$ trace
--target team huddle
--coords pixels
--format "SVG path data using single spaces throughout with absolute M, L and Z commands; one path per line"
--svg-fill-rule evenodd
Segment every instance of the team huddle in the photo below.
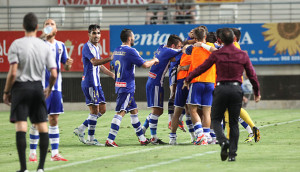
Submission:
M 89 41 L 84 44 L 82 51 L 82 60 L 84 68 L 81 85 L 85 100 L 90 112 L 88 116 L 81 125 L 74 129 L 74 133 L 82 143 L 89 145 L 114 147 L 118 147 L 115 141 L 123 118 L 126 113 L 130 112 L 131 123 L 141 145 L 154 144 L 167 144 L 158 137 L 158 130 L 157 126 L 159 117 L 163 114 L 164 90 L 163 86 L 165 75 L 169 69 L 169 77 L 170 95 L 168 106 L 170 136 L 169 145 L 177 145 L 176 132 L 178 127 L 185 132 L 184 124 L 182 119 L 185 115 L 186 123 L 193 145 L 221 144 L 221 160 L 235 161 L 239 134 L 238 127 L 238 120 L 247 131 L 249 135 L 245 142 L 250 142 L 254 139 L 257 143 L 260 139 L 260 132 L 251 119 L 248 113 L 242 108 L 242 101 L 248 99 L 243 97 L 242 84 L 248 77 L 253 87 L 254 99 L 257 103 L 260 99 L 259 84 L 254 70 L 247 53 L 241 50 L 238 42 L 242 34 L 237 28 L 222 28 L 210 33 L 205 26 L 200 26 L 191 30 L 188 38 L 184 41 L 176 35 L 170 35 L 166 45 L 160 45 L 154 54 L 153 59 L 146 61 L 141 57 L 136 49 L 132 47 L 134 43 L 134 32 L 129 29 L 122 29 L 120 37 L 123 44 L 116 48 L 109 58 L 101 59 L 99 45 L 101 34 L 100 26 L 94 23 L 88 27 Z M 51 27 L 51 33 L 44 32 L 39 38 L 35 38 L 37 31 L 37 18 L 33 13 L 29 13 L 24 17 L 23 24 L 25 31 L 25 37 L 14 41 L 9 50 L 8 59 L 11 67 L 8 74 L 3 97 L 4 103 L 12 105 L 10 121 L 16 125 L 16 135 L 21 171 L 27 171 L 25 156 L 26 145 L 27 119 L 28 116 L 33 124 L 30 128 L 30 150 L 29 161 L 37 162 L 36 150 L 38 142 L 40 146 L 40 158 L 38 171 L 43 171 L 49 140 L 51 145 L 51 161 L 68 161 L 59 154 L 59 135 L 58 120 L 59 114 L 63 113 L 61 62 L 66 70 L 70 70 L 73 61 L 68 55 L 64 43 L 57 41 L 55 37 L 57 30 L 55 20 L 47 19 L 44 23 L 44 28 Z M 106 108 L 105 96 L 100 83 L 100 71 L 111 77 L 115 80 L 115 92 L 117 96 L 115 114 L 111 122 L 111 126 L 105 144 L 101 144 L 94 136 L 98 118 L 104 115 Z M 147 105 L 152 110 L 142 125 L 138 117 L 138 109 L 134 98 L 135 88 L 135 66 L 150 69 L 146 85 Z M 110 61 L 115 71 L 113 73 L 103 65 Z M 221 124 L 222 120 L 227 129 L 227 138 L 224 134 L 224 128 Z M 146 138 L 145 133 L 149 127 L 151 138 Z M 49 128 L 46 126 L 49 117 Z M 85 138 L 86 128 L 88 134 Z
M 177 35 L 170 35 L 166 45 L 160 45 L 156 51 L 152 60 L 146 61 L 141 57 L 136 49 L 131 47 L 134 45 L 134 35 L 132 30 L 128 29 L 123 29 L 120 35 L 122 45 L 116 48 L 110 58 L 106 59 L 101 59 L 97 45 L 100 38 L 100 26 L 96 25 L 90 25 L 89 30 L 89 42 L 86 43 L 83 49 L 84 74 L 82 80 L 82 89 L 86 98 L 86 103 L 90 109 L 90 113 L 87 119 L 78 127 L 74 129 L 74 134 L 78 136 L 80 142 L 90 145 L 117 147 L 119 146 L 114 142 L 120 128 L 121 122 L 126 113 L 130 112 L 131 122 L 141 145 L 154 144 L 167 144 L 158 138 L 157 129 L 158 118 L 163 114 L 163 104 L 164 90 L 163 85 L 165 75 L 169 68 L 169 82 L 171 93 L 168 110 L 169 112 L 169 127 L 171 131 L 169 144 L 173 145 L 177 144 L 176 139 L 176 131 L 178 126 L 185 131 L 183 124 L 182 117 L 186 115 L 186 122 L 191 138 L 193 144 L 198 145 L 217 144 L 216 136 L 212 127 L 210 118 L 214 87 L 216 86 L 216 75 L 217 73 L 215 65 L 211 67 L 204 73 L 193 78 L 188 86 L 184 85 L 184 80 L 188 77 L 191 72 L 203 63 L 210 56 L 211 52 L 215 51 L 222 47 L 219 40 L 218 34 L 221 34 L 222 29 L 218 29 L 217 34 L 208 32 L 206 26 L 201 26 L 191 30 L 186 41 L 182 41 Z M 106 69 L 105 73 L 115 79 L 115 93 L 117 94 L 116 107 L 115 109 L 116 113 L 112 120 L 110 130 L 105 144 L 100 144 L 94 136 L 97 119 L 105 113 L 105 100 L 99 79 L 99 68 L 106 68 L 101 65 L 109 61 L 106 60 L 110 60 L 115 72 L 114 74 Z M 137 105 L 134 98 L 135 88 L 135 75 L 134 77 L 135 66 L 146 68 L 151 67 L 146 85 L 147 105 L 152 110 L 142 126 L 138 118 L 138 114 Z M 251 142 L 254 138 L 256 142 L 260 140 L 260 134 L 258 129 L 254 124 L 246 111 L 242 108 L 240 122 L 243 126 L 248 131 L 249 135 L 245 142 Z M 235 28 L 231 28 L 235 34 L 234 45 L 240 48 L 238 42 L 241 35 L 240 31 Z M 224 119 L 227 129 L 229 139 L 229 122 L 228 113 L 226 110 Z M 151 139 L 145 137 L 146 130 L 150 127 Z M 85 140 L 85 129 L 88 128 L 88 136 Z M 94 61 L 98 61 L 97 65 Z

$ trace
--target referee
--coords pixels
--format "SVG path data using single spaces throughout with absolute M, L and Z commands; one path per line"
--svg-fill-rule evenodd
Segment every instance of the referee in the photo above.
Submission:
M 8 54 L 8 59 L 10 66 L 6 81 L 3 97 L 4 103 L 11 106 L 10 122 L 15 123 L 16 133 L 16 141 L 20 164 L 21 168 L 20 171 L 27 171 L 25 154 L 26 150 L 27 117 L 29 116 L 31 123 L 36 124 L 40 137 L 40 160 L 37 171 L 42 172 L 43 170 L 49 142 L 47 122 L 47 112 L 46 108 L 45 97 L 48 97 L 56 80 L 57 76 L 55 59 L 51 57 L 52 52 L 47 44 L 36 36 L 38 25 L 37 17 L 32 13 L 27 13 L 23 19 L 23 27 L 25 30 L 25 37 L 15 40 L 10 46 Z M 49 81 L 49 85 L 43 92 L 42 79 L 45 66 L 50 70 L 51 74 Z
M 224 45 L 221 49 L 214 51 L 206 61 L 201 65 L 189 74 L 184 83 L 184 87 L 187 87 L 192 79 L 206 71 L 214 64 L 216 64 L 217 78 L 216 80 L 217 84 L 213 94 L 212 113 L 211 112 L 212 122 L 212 126 L 215 131 L 218 140 L 221 146 L 221 158 L 223 162 L 229 157 L 228 161 L 235 161 L 239 136 L 238 118 L 239 116 L 242 104 L 243 92 L 241 87 L 242 81 L 242 77 L 244 69 L 253 87 L 254 93 L 254 98 L 256 102 L 260 101 L 260 88 L 258 80 L 249 57 L 247 53 L 235 47 L 233 43 L 234 35 L 233 31 L 229 28 L 222 28 L 220 35 L 221 40 Z M 225 136 L 222 129 L 221 122 L 224 116 L 224 113 L 227 108 L 229 112 L 230 138 L 230 142 Z M 229 147 L 229 153 L 227 152 Z

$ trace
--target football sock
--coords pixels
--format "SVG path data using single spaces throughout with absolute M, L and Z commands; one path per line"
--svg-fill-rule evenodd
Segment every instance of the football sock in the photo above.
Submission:
M 226 136 L 228 140 L 229 138 L 230 133 L 229 135 L 230 132 L 229 121 L 229 115 L 228 110 L 227 108 L 224 114 L 225 118 L 224 117 L 225 121 L 225 126 L 227 135 Z
M 141 124 L 138 118 L 138 114 L 132 114 L 130 115 L 131 119 L 131 123 L 134 128 L 136 132 L 136 134 L 138 137 L 140 141 L 146 141 L 146 139 L 142 130 L 141 125 Z
M 107 139 L 111 144 L 115 139 L 119 130 L 122 119 L 122 116 L 115 114 L 114 118 L 112 119 L 111 126 L 109 133 L 108 139 Z
M 210 138 L 210 128 L 203 127 L 203 132 L 206 137 L 206 138 Z
M 240 116 L 249 126 L 250 124 L 251 129 L 252 128 L 255 126 L 252 120 L 247 112 L 244 108 L 241 108 Z
M 97 119 L 101 117 L 103 116 L 101 115 L 104 115 L 99 112 L 97 115 Z
M 49 138 L 51 146 L 51 149 L 52 157 L 59 153 L 58 149 L 59 147 L 59 130 L 58 125 L 56 126 L 49 126 Z
M 174 99 L 169 99 L 168 102 L 168 109 L 169 119 L 169 123 L 172 119 L 172 117 L 174 113 Z
M 88 139 L 89 141 L 93 141 L 94 139 L 94 135 L 97 122 L 97 120 L 98 116 L 94 114 L 90 114 L 88 118 Z
M 252 134 L 253 133 L 251 128 L 243 119 L 239 117 L 239 123 L 247 130 L 248 134 Z
M 26 148 L 26 132 L 23 132 L 20 131 L 16 132 L 16 143 L 18 152 L 19 160 L 21 168 L 21 169 L 19 170 L 24 171 L 27 169 L 26 164 L 26 154 L 25 156 Z
M 30 137 L 30 154 L 34 153 L 35 155 L 36 153 L 37 145 L 39 141 L 39 133 L 37 129 L 33 126 L 31 126 L 29 131 Z
M 194 133 L 195 129 L 194 131 L 194 127 L 191 119 L 191 115 L 187 114 L 186 115 L 186 124 L 188 129 L 190 133 Z
M 194 128 L 196 136 L 196 137 L 200 137 L 203 133 L 202 123 L 201 122 L 197 122 L 196 124 L 195 122 Z
M 169 138 L 170 136 L 170 141 L 172 139 L 176 139 L 177 136 L 176 133 L 170 133 Z
M 216 136 L 214 130 L 215 129 L 210 129 L 210 135 L 212 139 L 212 141 L 215 141 L 216 140 Z
M 49 137 L 48 133 L 39 133 L 40 137 L 40 145 L 39 143 L 40 151 L 40 160 L 39 162 L 38 169 L 44 169 L 44 166 L 47 153 L 48 149 L 49 141 Z
M 150 117 L 149 124 L 150 128 L 151 138 L 157 138 L 157 125 L 159 116 L 158 115 L 152 114 Z
M 88 126 L 88 117 L 78 128 L 78 130 L 82 133 L 85 131 Z
M 147 117 L 142 127 L 145 132 L 146 130 L 149 126 L 149 123 L 150 117 L 152 114 L 151 112 Z

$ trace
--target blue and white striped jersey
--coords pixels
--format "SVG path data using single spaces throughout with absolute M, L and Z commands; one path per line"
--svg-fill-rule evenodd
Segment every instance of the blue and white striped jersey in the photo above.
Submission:
M 84 44 L 82 51 L 82 61 L 83 63 L 84 71 L 82 79 L 81 86 L 84 87 L 101 86 L 100 81 L 100 77 L 99 73 L 100 69 L 100 66 L 93 66 L 93 65 L 90 61 L 92 58 L 101 59 L 99 49 L 99 47 L 94 45 L 89 41 L 88 42 Z
M 54 90 L 62 92 L 62 84 L 61 67 L 61 63 L 65 64 L 68 58 L 68 55 L 67 50 L 63 42 L 56 40 L 55 39 L 53 44 L 47 41 L 45 41 L 49 46 L 52 52 L 52 55 L 56 62 L 57 68 L 57 80 L 55 84 L 52 89 L 54 92 Z M 49 84 L 50 72 L 47 70 L 46 69 L 45 76 L 45 81 L 44 79 L 43 84 L 46 88 Z

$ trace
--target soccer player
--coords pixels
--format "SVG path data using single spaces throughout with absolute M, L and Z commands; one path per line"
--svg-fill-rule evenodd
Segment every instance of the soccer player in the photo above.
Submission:
M 46 100 L 48 116 L 49 120 L 49 136 L 51 147 L 51 161 L 69 161 L 60 155 L 58 150 L 59 144 L 59 136 L 58 119 L 59 115 L 64 112 L 63 108 L 62 91 L 62 84 L 61 67 L 61 63 L 63 63 L 65 71 L 69 71 L 74 60 L 68 57 L 66 48 L 63 42 L 56 40 L 55 37 L 57 30 L 55 21 L 52 19 L 47 19 L 44 23 L 44 27 L 52 27 L 52 32 L 45 36 L 46 42 L 54 53 L 52 53 L 53 57 L 56 61 L 58 78 L 54 86 L 50 95 Z M 30 129 L 30 147 L 29 162 L 37 162 L 36 150 L 39 138 L 39 134 L 35 126 L 33 124 Z M 49 79 L 50 73 L 47 69 L 44 84 L 46 88 L 49 84 Z
M 82 89 L 86 100 L 86 105 L 90 108 L 90 113 L 87 118 L 79 127 L 74 129 L 74 134 L 78 136 L 79 140 L 83 143 L 89 145 L 104 146 L 104 144 L 100 144 L 97 139 L 94 138 L 94 135 L 97 122 L 97 119 L 103 115 L 106 111 L 106 104 L 104 94 L 100 83 L 99 70 L 101 70 L 106 74 L 114 78 L 114 73 L 110 72 L 105 66 L 101 65 L 110 62 L 113 58 L 113 56 L 109 57 L 110 58 L 101 59 L 99 49 L 98 43 L 100 40 L 101 33 L 100 30 L 100 26 L 96 24 L 93 24 L 88 27 L 88 31 L 89 41 L 84 44 L 82 52 L 82 59 L 84 67 L 84 71 L 81 84 Z M 84 137 L 84 133 L 86 128 L 88 128 L 88 137 L 86 141 Z
M 163 100 L 164 96 L 163 81 L 165 74 L 168 69 L 168 65 L 170 61 L 175 61 L 175 56 L 181 53 L 182 41 L 177 35 L 170 35 L 167 42 L 167 45 L 163 45 L 159 46 L 159 47 L 155 53 L 154 57 L 158 58 L 159 64 L 151 67 L 148 78 L 146 86 L 147 104 L 149 108 L 152 108 L 152 111 L 147 118 L 144 124 L 143 128 L 144 134 L 149 125 L 150 126 L 151 138 L 151 144 L 166 144 L 158 138 L 156 133 L 157 129 L 158 118 L 163 114 Z
M 123 29 L 120 35 L 122 45 L 116 48 L 113 54 L 114 58 L 113 62 L 115 73 L 116 78 L 115 87 L 115 91 L 117 95 L 117 100 L 115 109 L 116 113 L 112 120 L 111 125 L 110 131 L 105 145 L 109 147 L 119 147 L 114 141 L 116 137 L 119 130 L 122 119 L 128 111 L 131 113 L 131 123 L 135 130 L 137 136 L 141 145 L 147 145 L 149 142 L 145 137 L 141 127 L 141 124 L 138 118 L 138 112 L 137 105 L 134 98 L 135 86 L 135 66 L 146 68 L 148 68 L 160 61 L 156 57 L 149 61 L 146 61 L 141 57 L 136 49 L 131 47 L 134 45 L 134 35 L 131 29 Z
M 214 89 L 215 80 L 216 76 L 216 70 L 214 65 L 208 71 L 192 80 L 187 100 L 188 110 L 189 108 L 190 112 L 194 126 L 196 137 L 194 144 L 201 145 L 207 145 L 207 138 L 210 138 L 210 116 L 212 100 L 212 93 Z M 194 36 L 198 44 L 201 44 L 202 47 L 193 47 L 191 55 L 191 64 L 189 68 L 189 72 L 193 71 L 193 70 L 199 66 L 208 58 L 211 53 L 210 50 L 215 48 L 205 44 L 206 33 L 207 33 L 205 29 L 199 28 L 194 28 Z M 200 119 L 198 111 L 199 105 L 202 109 L 202 120 Z M 203 123 L 203 128 L 202 126 Z
M 10 122 L 15 123 L 16 133 L 16 142 L 19 158 L 20 165 L 21 167 L 20 172 L 28 171 L 26 164 L 26 143 L 27 121 L 27 117 L 29 117 L 31 122 L 36 125 L 40 138 L 40 157 L 37 172 L 44 172 L 44 165 L 47 153 L 49 142 L 47 122 L 47 110 L 45 100 L 50 94 L 57 77 L 57 73 L 55 60 L 52 56 L 52 52 L 47 44 L 36 36 L 38 25 L 38 19 L 34 13 L 27 13 L 23 19 L 23 27 L 25 31 L 25 37 L 15 40 L 11 45 L 8 52 L 8 60 L 10 64 L 9 73 L 8 71 L 3 97 L 3 102 L 6 104 L 11 105 L 11 109 Z M 43 94 L 42 78 L 44 73 L 45 66 L 50 70 L 49 85 L 45 89 Z
M 169 80 L 170 96 L 168 102 L 168 107 L 169 123 L 168 128 L 171 129 L 171 123 L 172 117 L 174 113 L 174 104 L 175 94 L 177 83 L 177 69 L 180 62 L 180 58 L 182 54 L 178 54 L 180 55 L 175 56 L 179 58 L 174 58 L 177 60 L 173 62 L 170 62 L 169 73 Z M 180 122 L 178 125 L 180 129 L 184 132 L 186 132 L 185 127 L 184 129 L 184 124 L 182 120 L 183 117 L 185 113 L 185 111 L 182 111 L 182 113 L 180 117 Z
M 191 61 L 191 59 L 190 55 L 185 54 L 181 54 L 175 57 L 181 56 L 180 57 L 180 63 L 177 76 L 177 85 L 175 94 L 175 101 L 174 103 L 175 107 L 174 116 L 172 117 L 171 126 L 170 140 L 169 143 L 171 145 L 175 145 L 177 144 L 176 139 L 177 138 L 176 131 L 178 127 L 178 125 L 181 122 L 180 117 L 183 112 L 186 105 L 186 101 L 188 96 L 188 92 L 189 92 L 187 88 L 182 89 L 184 79 L 188 74 L 188 69 L 190 65 Z M 194 128 L 191 119 L 191 117 L 187 112 L 186 117 L 186 123 L 189 130 L 191 136 L 191 140 L 194 141 L 195 138 L 194 133 Z M 183 67 L 188 67 L 185 69 L 181 68 Z

